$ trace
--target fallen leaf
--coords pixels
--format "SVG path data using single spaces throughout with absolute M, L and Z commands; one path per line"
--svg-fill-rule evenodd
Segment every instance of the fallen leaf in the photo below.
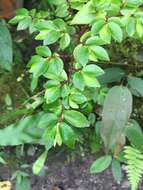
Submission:
M 1 182 L 0 183 L 0 190 L 11 190 L 12 189 L 12 185 L 10 181 L 3 181 Z

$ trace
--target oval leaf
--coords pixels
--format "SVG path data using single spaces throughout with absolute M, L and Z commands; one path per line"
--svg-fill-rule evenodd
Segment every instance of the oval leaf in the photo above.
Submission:
M 132 96 L 128 88 L 120 86 L 116 86 L 112 88 L 111 88 L 108 93 L 104 103 L 102 117 L 103 127 L 102 125 L 101 134 L 102 138 L 106 147 L 110 149 L 114 148 L 114 147 L 119 140 L 120 142 L 120 138 L 124 130 L 132 111 Z
M 89 123 L 86 117 L 81 113 L 77 111 L 69 110 L 64 112 L 64 117 L 66 121 L 75 127 L 81 128 L 88 127 L 89 127 Z
M 93 173 L 99 173 L 103 171 L 108 168 L 111 163 L 112 159 L 113 158 L 109 155 L 108 155 L 101 157 L 95 161 L 93 163 L 90 168 L 90 172 Z

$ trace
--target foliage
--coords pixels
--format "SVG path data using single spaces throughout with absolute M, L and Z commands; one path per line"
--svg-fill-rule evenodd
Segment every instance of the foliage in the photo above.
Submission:
M 140 151 L 135 148 L 127 146 L 126 146 L 124 150 L 126 160 L 127 164 L 127 174 L 131 184 L 131 189 L 133 190 L 137 190 L 138 186 L 139 183 L 142 177 L 143 172 L 142 168 L 143 164 L 143 155 Z
M 130 66 L 130 62 L 122 62 L 122 59 L 128 58 L 125 46 L 129 40 L 134 40 L 135 48 L 139 42 L 141 44 L 143 37 L 143 23 L 142 0 L 105 0 L 69 0 L 71 1 L 63 0 L 47 0 L 46 6 L 49 7 L 44 11 L 37 11 L 36 9 L 28 10 L 24 8 L 17 10 L 16 16 L 10 20 L 10 23 L 16 25 L 18 31 L 28 30 L 34 39 L 39 42 L 35 50 L 35 55 L 32 56 L 27 65 L 31 78 L 31 91 L 35 94 L 33 99 L 27 100 L 28 104 L 27 109 L 32 109 L 32 112 L 40 112 L 33 116 L 29 116 L 21 120 L 18 124 L 14 124 L 0 130 L 0 145 L 16 145 L 26 143 L 44 144 L 45 150 L 33 165 L 33 173 L 38 174 L 42 168 L 47 157 L 48 151 L 53 147 L 64 144 L 71 148 L 75 148 L 77 140 L 80 143 L 80 135 L 86 136 L 86 132 L 90 131 L 95 133 L 95 137 L 92 137 L 92 147 L 98 148 L 104 145 L 106 155 L 96 160 L 92 165 L 90 171 L 93 173 L 98 173 L 104 170 L 111 165 L 114 178 L 119 182 L 122 178 L 119 155 L 123 152 L 122 149 L 126 142 L 126 137 L 138 150 L 134 152 L 140 155 L 139 151 L 142 147 L 142 130 L 138 126 L 137 122 L 130 119 L 133 117 L 133 95 L 137 98 L 142 97 L 143 91 L 143 80 L 137 76 L 132 76 L 132 72 L 124 70 L 125 66 L 136 68 L 136 64 Z M 134 190 L 137 186 L 138 182 L 138 178 L 133 182 L 132 176 L 134 171 L 129 170 L 129 178 Z M 126 151 L 126 158 L 128 166 L 132 160 L 130 152 Z M 141 174 L 141 167 L 136 175 Z M 7 137 L 12 136 L 11 142 Z M 123 69 L 116 66 L 123 66 Z M 93 146 L 94 142 L 98 146 Z M 99 107 L 101 111 L 97 112 Z M 18 137 L 13 139 L 17 135 Z
M 0 69 L 4 69 L 8 71 L 11 71 L 12 69 L 13 60 L 12 49 L 12 41 L 10 33 L 7 27 L 5 22 L 2 19 L 0 22 Z

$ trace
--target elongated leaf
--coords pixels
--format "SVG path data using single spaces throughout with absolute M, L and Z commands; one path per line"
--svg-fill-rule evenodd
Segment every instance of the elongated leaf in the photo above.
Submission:
M 81 113 L 77 111 L 72 110 L 68 110 L 64 112 L 64 117 L 67 122 L 76 127 L 80 128 L 89 127 L 89 123 L 86 117 Z
M 104 74 L 98 77 L 97 78 L 101 84 L 106 84 L 118 81 L 120 81 L 125 75 L 124 71 L 120 68 L 114 67 L 110 67 L 112 68 L 108 68 L 104 70 Z
M 12 70 L 13 58 L 12 45 L 12 41 L 11 36 L 8 29 L 6 25 L 2 20 L 0 23 L 0 66 L 3 70 L 4 69 L 8 71 L 11 71 Z
M 138 97 L 143 97 L 143 80 L 140 78 L 129 76 L 128 79 L 128 83 L 132 93 L 134 93 L 132 94 Z
M 115 180 L 116 181 L 119 183 L 121 182 L 122 178 L 122 174 L 120 162 L 115 159 L 113 159 L 112 164 L 112 173 Z
M 111 34 L 115 41 L 116 40 L 117 42 L 121 42 L 123 38 L 123 33 L 121 28 L 118 24 L 114 22 L 110 22 L 108 25 L 110 29 L 111 33 Z
M 47 151 L 45 151 L 45 152 L 41 154 L 39 158 L 38 158 L 34 164 L 32 169 L 34 174 L 38 174 L 41 170 L 43 167 L 47 157 Z
M 124 134 L 125 127 L 127 123 L 129 118 L 132 111 L 132 96 L 128 88 L 120 86 L 116 86 L 112 88 L 111 88 L 108 93 L 104 103 L 103 109 L 102 118 L 103 125 L 101 131 L 101 135 L 103 139 L 105 145 L 108 149 L 112 149 L 120 139 L 120 138 L 123 132 Z
M 0 129 L 0 145 L 3 146 L 13 146 L 22 144 L 27 143 L 32 143 L 36 142 L 38 143 L 41 138 L 42 134 L 43 134 L 43 130 L 38 128 L 37 129 L 37 124 L 41 116 L 41 113 L 33 116 L 29 116 L 23 119 L 17 123 L 15 124 L 10 125 L 2 129 Z
M 126 127 L 126 131 L 125 129 L 126 135 L 131 144 L 135 146 L 135 147 L 141 151 L 143 151 L 143 132 L 142 132 L 140 127 L 138 123 L 135 121 L 131 121 L 133 122 L 129 122 L 129 123 Z
M 73 130 L 70 126 L 65 123 L 61 123 L 60 128 L 62 139 L 63 143 L 67 145 L 68 147 L 73 148 L 74 148 L 75 144 L 76 136 Z
M 77 62 L 84 66 L 88 63 L 88 59 L 89 55 L 88 48 L 84 46 L 80 45 L 79 45 L 75 48 L 74 52 L 74 56 Z
M 109 57 L 107 52 L 103 47 L 99 46 L 92 46 L 94 45 L 90 46 L 90 48 L 98 59 L 101 60 L 109 61 Z
M 30 181 L 27 177 L 23 177 L 22 179 L 21 177 L 21 182 L 20 183 L 16 182 L 16 190 L 31 190 L 31 186 Z
M 103 156 L 101 157 L 95 161 L 93 163 L 90 168 L 90 172 L 93 173 L 99 173 L 103 171 L 108 168 L 111 163 L 112 159 L 113 158 L 109 155 L 105 155 L 107 156 Z

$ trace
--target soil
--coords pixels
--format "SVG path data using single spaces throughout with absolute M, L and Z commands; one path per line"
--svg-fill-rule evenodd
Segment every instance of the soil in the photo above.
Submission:
M 58 157 L 51 159 L 47 162 L 47 166 L 45 168 L 45 174 L 47 175 L 41 176 L 31 176 L 31 180 L 32 190 L 53 190 L 54 185 L 56 185 L 60 188 L 54 188 L 57 190 L 129 190 L 131 189 L 128 181 L 125 175 L 123 176 L 123 180 L 121 184 L 117 184 L 114 180 L 110 169 L 108 169 L 104 172 L 100 174 L 96 175 L 91 174 L 89 173 L 89 169 L 90 165 L 93 161 L 95 159 L 94 156 L 80 157 L 74 161 L 67 162 L 67 159 L 65 155 L 65 158 Z M 4 167 L 0 168 L 0 175 L 1 179 L 6 180 L 10 179 L 10 171 L 7 167 Z M 139 189 L 139 190 L 143 190 L 143 186 L 142 185 Z M 63 154 L 62 157 L 64 156 Z

